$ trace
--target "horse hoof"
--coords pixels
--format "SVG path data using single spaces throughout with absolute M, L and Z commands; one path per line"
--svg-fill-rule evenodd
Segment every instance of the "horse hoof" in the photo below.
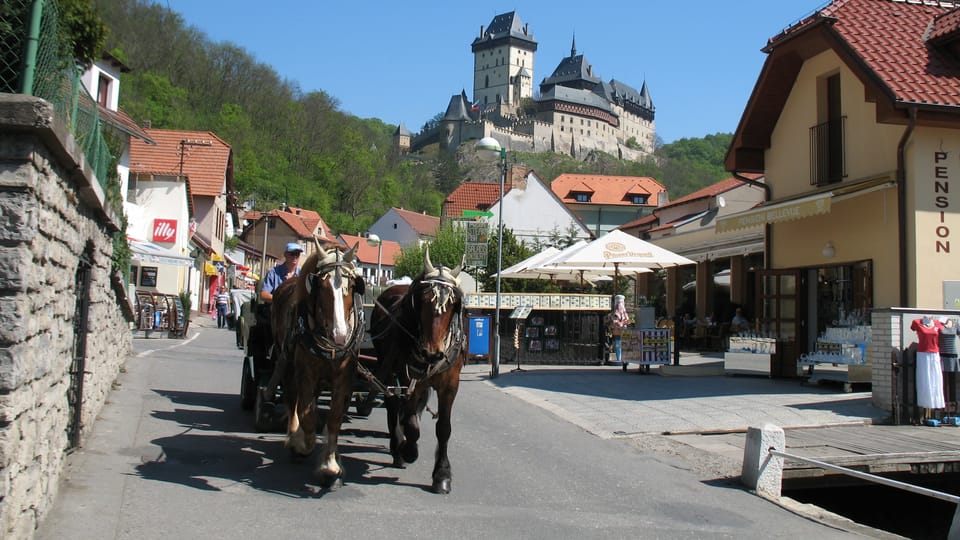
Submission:
M 321 474 L 319 478 L 320 485 L 324 488 L 330 491 L 335 491 L 344 486 L 342 474 Z
M 451 479 L 446 478 L 446 479 L 435 480 L 432 486 L 432 492 L 439 494 L 448 494 L 451 489 Z
M 394 455 L 393 458 L 393 467 L 396 468 L 403 469 L 405 468 L 405 464 L 402 458 L 398 455 Z
M 418 446 L 415 444 L 404 444 L 400 449 L 400 454 L 404 462 L 410 464 L 414 463 L 417 461 L 419 453 L 418 450 Z

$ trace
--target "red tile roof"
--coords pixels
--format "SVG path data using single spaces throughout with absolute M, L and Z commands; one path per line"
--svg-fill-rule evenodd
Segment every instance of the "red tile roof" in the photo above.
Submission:
M 446 198 L 443 204 L 443 217 L 462 218 L 462 210 L 487 210 L 499 200 L 499 183 L 490 183 L 468 182 L 460 185 Z M 510 186 L 504 186 L 504 194 L 509 192 Z
M 415 212 L 398 208 L 392 208 L 396 213 L 416 231 L 419 235 L 432 237 L 436 237 L 436 231 L 440 224 L 440 218 L 422 213 Z
M 654 179 L 648 177 L 594 175 L 588 174 L 562 174 L 551 182 L 550 187 L 554 194 L 566 204 L 577 203 L 574 193 L 592 193 L 590 204 L 636 206 L 631 201 L 629 195 L 638 194 L 650 194 L 646 204 L 650 206 L 657 206 L 659 202 L 659 194 L 666 191 L 665 187 Z
M 744 181 L 731 177 L 703 188 L 672 201 L 668 204 L 662 206 L 661 208 L 666 208 L 676 206 L 700 199 L 714 197 L 728 191 L 746 184 Z M 756 180 L 764 176 L 760 174 L 744 174 L 745 177 Z
M 191 196 L 217 196 L 224 192 L 228 172 L 231 150 L 229 145 L 210 131 L 194 131 L 145 129 L 146 133 L 157 145 L 150 145 L 139 139 L 132 139 L 130 151 L 130 173 L 178 176 L 181 164 L 180 145 L 181 140 L 198 141 L 211 144 L 208 146 L 183 145 L 184 154 L 182 162 L 183 172 L 186 177 Z
M 361 263 L 376 265 L 378 260 L 378 246 L 372 246 L 368 244 L 367 239 L 362 237 L 342 234 L 339 238 L 341 242 L 351 249 L 359 243 L 357 254 L 357 258 Z M 399 243 L 387 240 L 383 240 L 380 255 L 380 263 L 382 267 L 390 267 L 394 266 L 395 262 L 401 251 L 401 247 Z
M 769 41 L 772 47 L 813 25 L 824 24 L 848 45 L 852 53 L 870 69 L 898 102 L 931 105 L 960 106 L 960 63 L 946 50 L 928 42 L 946 38 L 957 31 L 958 13 L 955 2 L 888 0 L 837 0 Z

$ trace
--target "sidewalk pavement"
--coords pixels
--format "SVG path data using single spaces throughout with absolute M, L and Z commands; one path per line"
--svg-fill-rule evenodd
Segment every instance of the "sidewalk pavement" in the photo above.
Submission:
M 723 356 L 682 353 L 679 366 L 655 366 L 645 375 L 632 363 L 625 373 L 620 366 L 522 366 L 522 372 L 501 364 L 500 377 L 487 381 L 510 395 L 546 410 L 602 438 L 630 438 L 638 445 L 650 448 L 681 443 L 709 454 L 727 474 L 739 473 L 746 429 L 769 423 L 785 428 L 860 425 L 887 422 L 890 413 L 873 405 L 871 392 L 844 392 L 842 385 L 809 385 L 800 380 L 723 374 Z M 464 368 L 464 376 L 486 376 L 489 370 L 487 365 L 471 365 Z

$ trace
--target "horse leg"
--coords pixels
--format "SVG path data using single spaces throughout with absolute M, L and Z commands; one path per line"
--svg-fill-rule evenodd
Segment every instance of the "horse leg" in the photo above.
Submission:
M 438 389 L 438 416 L 436 426 L 437 447 L 435 458 L 435 463 L 432 475 L 432 491 L 441 494 L 447 494 L 451 491 L 452 472 L 447 453 L 449 440 L 452 432 L 451 423 L 452 407 L 458 390 L 460 368 L 461 364 L 459 363 L 442 375 L 442 379 Z
M 403 404 L 400 421 L 403 431 L 403 439 L 398 448 L 398 452 L 403 462 L 410 464 L 415 463 L 419 456 L 418 442 L 420 437 L 420 417 L 429 397 L 429 387 L 419 385 L 413 394 Z
M 390 439 L 390 453 L 393 459 L 393 466 L 397 468 L 404 468 L 404 464 L 399 455 L 399 448 L 403 441 L 403 434 L 398 422 L 400 411 L 402 405 L 401 398 L 394 396 L 387 396 L 384 401 L 387 410 L 388 432 Z
M 333 387 L 330 400 L 330 407 L 326 419 L 326 425 L 327 437 L 316 472 L 322 486 L 332 490 L 342 487 L 343 470 L 338 451 L 338 439 L 352 386 L 353 360 L 348 358 L 341 363 L 333 382 Z
M 288 407 L 288 427 L 285 445 L 294 457 L 304 457 L 311 454 L 316 444 L 316 402 L 313 391 L 315 384 L 315 375 L 300 369 L 291 369 L 287 371 L 292 375 L 288 379 L 289 384 L 285 385 L 285 396 Z M 297 362 L 299 368 L 299 358 Z

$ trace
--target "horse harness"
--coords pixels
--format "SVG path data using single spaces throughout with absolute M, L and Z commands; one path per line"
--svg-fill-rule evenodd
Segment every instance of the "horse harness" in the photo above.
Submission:
M 307 307 L 306 302 L 299 302 L 294 336 L 304 348 L 314 356 L 334 360 L 341 358 L 351 352 L 358 353 L 364 326 L 364 316 L 362 306 L 362 281 L 358 280 L 359 287 L 355 287 L 352 311 L 355 322 L 349 339 L 345 345 L 339 347 L 325 335 L 319 335 L 311 330 L 317 326 Z M 335 272 L 334 279 L 343 279 L 342 273 L 345 269 L 352 273 L 353 264 L 339 261 L 318 267 L 313 276 L 323 276 Z
M 463 329 L 462 314 L 458 312 L 452 317 L 448 332 L 447 346 L 444 351 L 442 360 L 431 364 L 420 354 L 421 337 L 416 336 L 401 323 L 395 314 L 403 303 L 399 303 L 391 310 L 375 299 L 375 304 L 387 314 L 393 327 L 400 329 L 412 342 L 412 355 L 419 362 L 427 367 L 412 366 L 410 362 L 405 362 L 406 375 L 411 384 L 407 387 L 386 385 L 361 363 L 357 363 L 358 369 L 362 375 L 388 397 L 411 395 L 418 382 L 447 371 L 452 366 L 462 347 L 465 337 Z M 435 310 L 439 313 L 443 313 L 448 305 L 454 301 L 457 294 L 455 285 L 444 279 L 427 279 L 419 282 L 410 288 L 407 294 L 410 298 L 411 309 L 415 311 L 415 296 L 412 292 L 426 286 L 431 288 L 435 302 Z M 371 337 L 375 339 L 384 335 L 391 327 L 387 326 L 380 334 Z

